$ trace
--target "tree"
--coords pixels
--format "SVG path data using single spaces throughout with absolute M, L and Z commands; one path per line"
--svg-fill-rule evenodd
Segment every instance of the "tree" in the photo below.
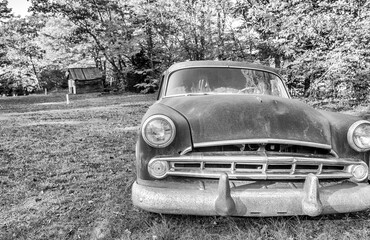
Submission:
M 138 83 L 142 86 L 154 86 L 160 72 L 174 62 L 189 60 L 215 59 L 259 62 L 279 68 L 287 79 L 289 88 L 299 95 L 318 98 L 325 97 L 348 99 L 364 99 L 368 96 L 369 78 L 369 46 L 370 6 L 366 0 L 312 0 L 308 1 L 272 0 L 172 0 L 31 0 L 32 6 L 35 16 L 28 23 L 16 18 L 8 18 L 1 26 L 6 34 L 0 37 L 1 61 L 8 66 L 32 66 L 34 74 L 53 69 L 62 70 L 74 64 L 88 65 L 90 60 L 105 72 L 108 79 L 115 79 L 121 89 L 131 88 Z M 38 25 L 37 14 L 42 23 Z M 6 1 L 2 0 L 2 6 L 6 6 Z M 3 28 L 12 24 L 12 28 Z M 37 29 L 32 29 L 33 25 L 37 25 Z M 17 54 L 6 54 L 10 51 Z
M 138 4 L 147 8 L 146 14 L 151 21 L 152 28 L 154 35 L 154 42 L 160 46 L 157 49 L 163 62 L 167 64 L 175 61 L 184 60 L 225 59 L 229 58 L 229 54 L 226 53 L 228 41 L 231 38 L 227 31 L 231 3 L 226 0 L 211 1 L 207 0 L 202 1 L 198 0 L 187 1 L 177 0 L 173 1 L 159 0 L 144 4 Z
M 17 30 L 13 28 L 16 26 L 20 26 L 20 21 L 12 16 L 11 10 L 8 6 L 8 0 L 0 0 L 0 32 L 2 33 L 0 36 L 0 94 L 16 94 L 20 91 L 22 92 L 25 87 L 32 81 L 32 77 L 29 73 L 23 66 L 25 65 L 24 62 L 19 61 L 17 47 L 19 47 L 19 44 L 26 43 L 20 38 L 20 35 L 17 35 Z M 24 51 L 31 51 L 33 50 L 24 48 Z M 25 81 L 21 81 L 24 76 L 26 79 Z M 21 33 L 22 35 L 26 33 Z
M 22 82 L 23 87 L 31 85 L 38 86 L 38 65 L 37 61 L 43 57 L 43 51 L 37 42 L 38 32 L 43 26 L 44 22 L 39 18 L 34 16 L 30 16 L 25 18 L 21 18 L 15 17 L 8 21 L 4 30 L 4 36 L 7 40 L 8 59 L 9 63 L 2 68 L 13 73 L 15 79 Z
M 8 7 L 8 1 L 6 0 L 0 0 L 0 23 L 4 23 L 4 22 L 12 17 L 13 17 L 12 12 L 11 14 L 12 9 Z
M 297 89 L 302 95 L 317 97 L 321 96 L 330 97 L 353 97 L 353 85 L 366 86 L 364 70 L 369 68 L 369 45 L 362 42 L 368 42 L 369 14 L 370 7 L 367 1 L 358 0 L 354 1 L 347 0 L 301 1 L 256 0 L 247 2 L 237 1 L 236 14 L 242 17 L 244 21 L 243 28 L 258 33 L 253 41 L 257 59 L 264 62 L 269 62 L 273 60 L 275 67 L 284 67 L 288 80 L 289 87 Z M 347 89 L 340 93 L 339 87 Z
M 106 60 L 112 68 L 114 77 L 124 86 L 125 82 L 124 76 L 127 65 L 130 64 L 130 54 L 140 50 L 135 48 L 135 36 L 134 38 L 136 16 L 129 1 L 120 1 L 116 0 L 112 1 L 104 0 L 80 0 L 76 1 L 68 0 L 51 1 L 37 0 L 32 0 L 32 10 L 38 12 L 62 16 L 66 18 L 76 26 L 75 33 L 75 37 L 94 43 L 94 49 L 91 53 L 95 54 L 94 58 L 97 62 L 101 62 L 103 67 Z
M 6 33 L 5 32 L 5 27 L 7 20 L 11 18 L 12 17 L 11 10 L 12 9 L 8 8 L 8 1 L 6 0 L 0 0 L 0 32 Z M 0 67 L 1 67 L 5 64 L 9 63 L 6 57 L 7 53 L 7 44 L 5 36 L 5 34 L 2 34 L 2 36 L 0 36 Z

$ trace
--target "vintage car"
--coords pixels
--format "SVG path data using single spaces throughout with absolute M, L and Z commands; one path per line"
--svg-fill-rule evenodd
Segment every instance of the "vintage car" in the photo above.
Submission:
M 370 186 L 368 182 L 370 141 L 370 122 L 355 116 L 318 110 L 291 98 L 284 83 L 276 70 L 265 66 L 240 62 L 218 61 L 189 61 L 172 65 L 162 76 L 157 102 L 151 106 L 143 118 L 136 147 L 137 179 L 132 188 L 132 199 L 135 206 L 151 212 L 174 214 L 237 216 L 278 216 L 301 215 L 315 216 L 323 214 L 352 212 L 365 210 L 370 207 Z

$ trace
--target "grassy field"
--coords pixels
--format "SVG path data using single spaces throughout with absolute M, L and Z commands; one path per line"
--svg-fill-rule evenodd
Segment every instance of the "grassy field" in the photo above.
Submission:
M 144 212 L 133 207 L 131 201 L 131 186 L 135 179 L 134 149 L 137 129 L 142 116 L 155 99 L 155 95 L 111 95 L 89 94 L 70 96 L 70 105 L 65 104 L 65 94 L 52 94 L 47 96 L 41 95 L 18 97 L 0 98 L 0 240 L 18 239 L 164 239 L 370 239 L 370 231 L 369 212 L 323 216 L 315 218 L 303 217 L 251 218 L 206 217 L 163 215 Z

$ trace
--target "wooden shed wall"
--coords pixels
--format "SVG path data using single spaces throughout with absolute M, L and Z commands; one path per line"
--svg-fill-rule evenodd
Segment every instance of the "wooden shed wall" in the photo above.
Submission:
M 94 92 L 98 92 L 103 91 L 104 87 L 103 80 L 99 79 L 95 79 L 97 80 L 75 80 L 76 90 L 76 94 Z

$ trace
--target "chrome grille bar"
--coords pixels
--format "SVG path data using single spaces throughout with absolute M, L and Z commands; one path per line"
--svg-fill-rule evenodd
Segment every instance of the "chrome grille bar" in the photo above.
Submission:
M 331 146 L 327 144 L 317 143 L 302 141 L 282 139 L 238 139 L 236 140 L 232 140 L 218 141 L 195 143 L 193 147 L 189 147 L 185 149 L 181 152 L 181 155 L 185 155 L 191 152 L 222 152 L 226 151 L 247 152 L 259 151 L 263 149 L 266 152 L 280 153 L 287 152 L 285 153 L 318 154 L 324 154 L 333 157 L 338 157 L 337 153 L 332 150 Z

